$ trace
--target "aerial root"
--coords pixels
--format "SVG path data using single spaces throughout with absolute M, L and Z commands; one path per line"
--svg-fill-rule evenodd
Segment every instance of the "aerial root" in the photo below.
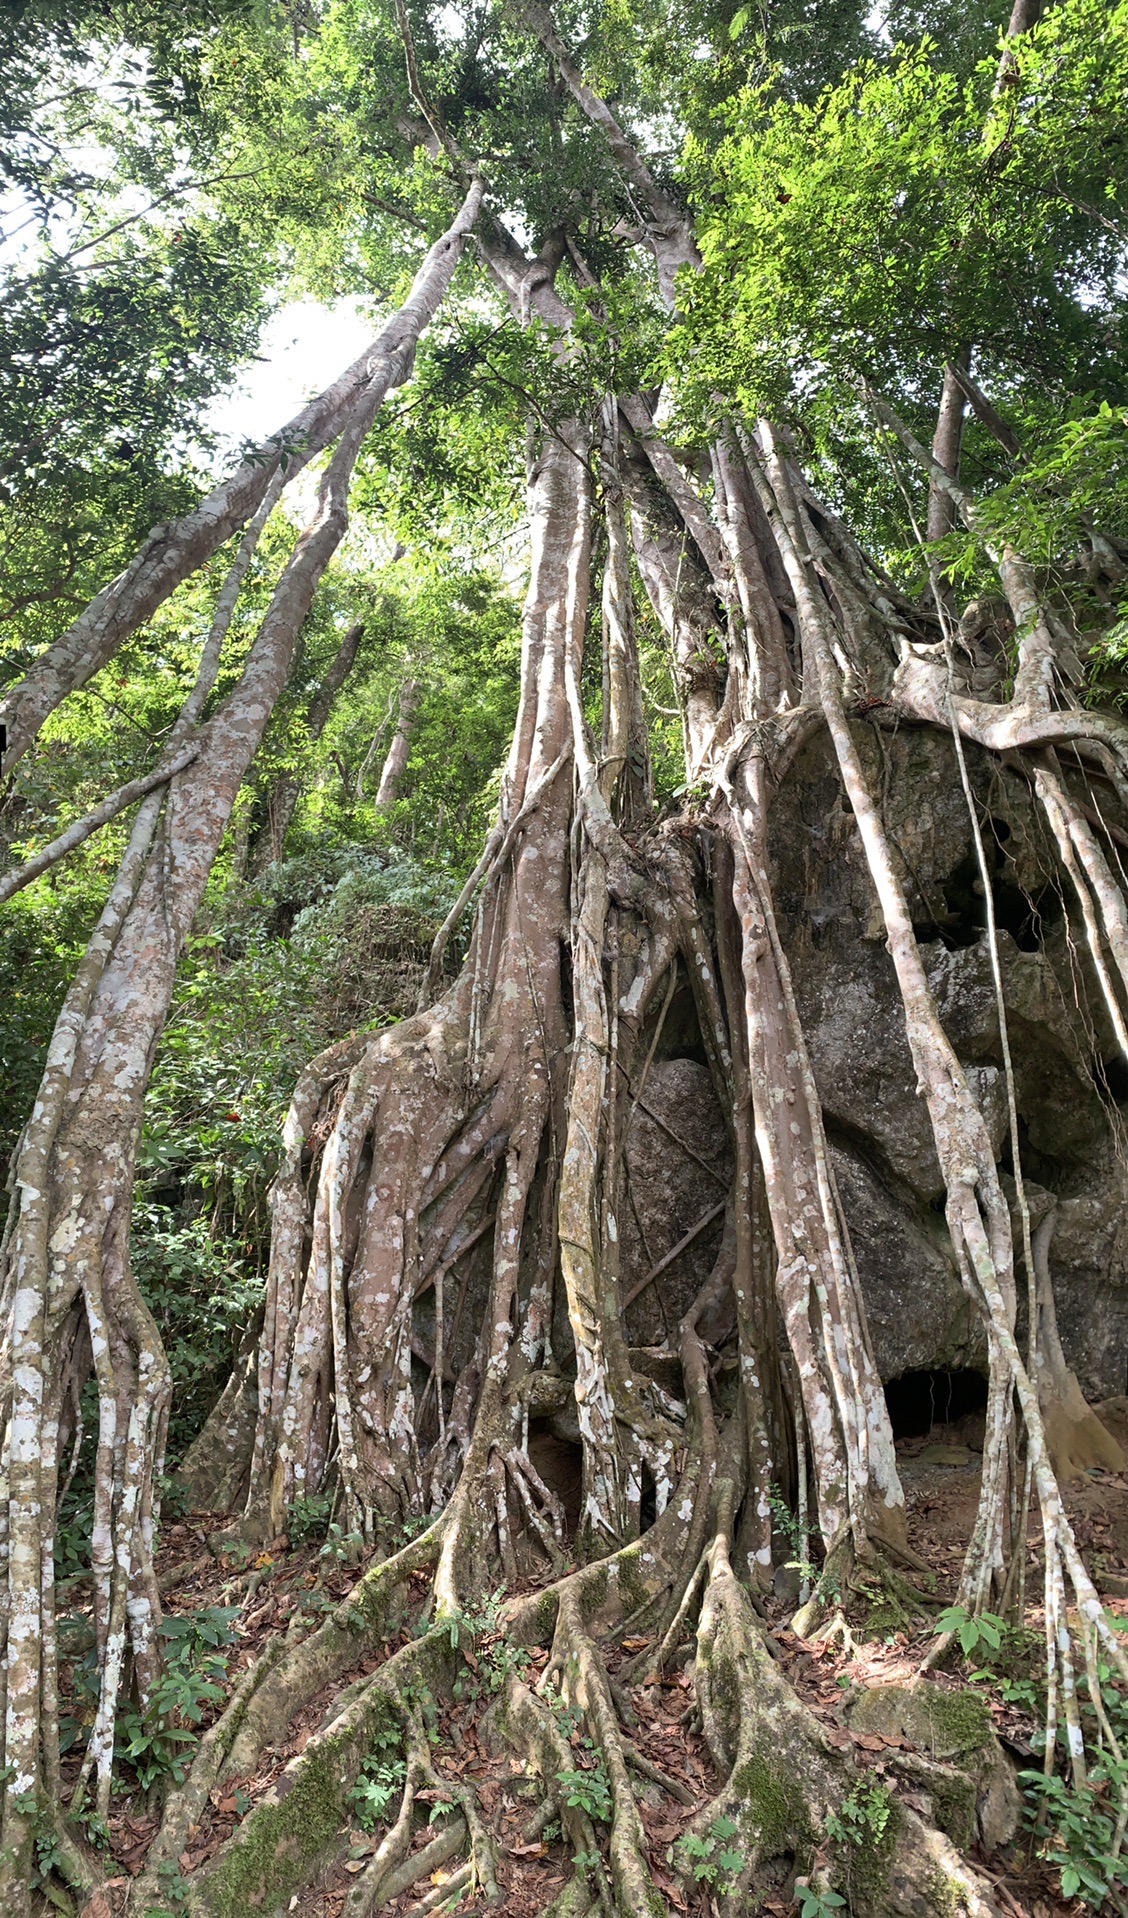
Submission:
M 390 1872 L 403 1863 L 410 1848 L 417 1792 L 431 1782 L 434 1776 L 429 1762 L 426 1736 L 417 1714 L 409 1709 L 405 1715 L 406 1776 L 397 1816 L 386 1832 L 364 1872 L 351 1887 L 345 1902 L 343 1918 L 366 1918 L 384 1902 L 382 1895 L 384 1883 Z
M 448 1887 L 456 1881 L 484 1894 L 488 1904 L 497 1905 L 502 1899 L 497 1880 L 497 1847 L 484 1822 L 473 1785 L 441 1776 L 432 1766 L 428 1739 L 419 1713 L 410 1707 L 406 1715 L 407 1774 L 397 1816 L 362 1875 L 352 1884 L 345 1902 L 342 1918 L 367 1918 L 469 1844 L 470 1861 L 444 1882 Z M 456 1808 L 455 1816 L 430 1844 L 417 1853 L 410 1853 L 415 1813 L 422 1792 L 429 1791 L 435 1799 Z
M 566 1530 L 566 1516 L 561 1502 L 541 1478 L 524 1450 L 514 1446 L 506 1456 L 506 1466 L 530 1526 L 543 1547 L 553 1572 L 560 1572 L 567 1561 Z
M 654 1883 L 648 1864 L 645 1836 L 631 1784 L 626 1743 L 622 1737 L 606 1669 L 584 1625 L 576 1592 L 570 1590 L 560 1600 L 552 1652 L 552 1667 L 559 1672 L 564 1698 L 583 1712 L 594 1742 L 601 1752 L 611 1788 L 612 1810 L 609 1852 L 612 1884 L 617 1910 L 627 1918 L 660 1918 L 667 1908 Z
M 429 1567 L 437 1557 L 442 1538 L 443 1520 L 439 1519 L 424 1533 L 387 1558 L 367 1568 L 347 1595 L 309 1636 L 286 1645 L 280 1663 L 264 1671 L 246 1706 L 230 1749 L 229 1772 L 240 1777 L 252 1775 L 264 1746 L 277 1742 L 297 1712 L 325 1686 L 335 1681 L 385 1636 L 391 1616 L 411 1573 Z
M 366 1756 L 388 1736 L 406 1740 L 407 1780 L 400 1816 L 385 1842 L 387 1866 L 399 1865 L 410 1841 L 410 1808 L 423 1783 L 433 1782 L 426 1738 L 405 1701 L 420 1696 L 440 1697 L 448 1694 L 458 1656 L 447 1624 L 441 1624 L 395 1652 L 349 1696 L 344 1709 L 310 1738 L 299 1755 L 291 1760 L 273 1786 L 253 1805 L 232 1839 L 213 1863 L 202 1869 L 192 1882 L 192 1912 L 222 1915 L 283 1903 L 314 1876 L 333 1854 L 355 1816 L 350 1796 Z
M 524 1760 L 527 1769 L 542 1780 L 545 1796 L 533 1822 L 542 1826 L 557 1815 L 576 1855 L 597 1859 L 598 1847 L 593 1822 L 584 1808 L 561 1799 L 557 1786 L 559 1776 L 573 1767 L 573 1753 L 553 1712 L 549 1694 L 549 1682 L 553 1674 L 551 1665 L 542 1678 L 545 1696 L 535 1693 L 513 1672 L 507 1674 L 504 1690 L 492 1709 L 493 1722 L 500 1735 Z M 600 1862 L 595 1868 L 601 1903 L 611 1910 L 609 1892 Z
M 428 1844 L 409 1855 L 393 1870 L 384 1859 L 375 1872 L 375 1859 L 350 1890 L 344 1910 L 348 1918 L 368 1918 L 425 1878 L 429 1878 L 466 1847 L 467 1831 L 463 1817 L 459 1814 L 446 1824 Z M 461 1874 L 460 1870 L 443 1881 L 447 1896 Z
M 144 1868 L 133 1889 L 133 1902 L 140 1912 L 146 1911 L 150 1901 L 160 1902 L 160 1868 L 181 1855 L 191 1826 L 199 1821 L 211 1792 L 226 1768 L 225 1764 L 252 1697 L 269 1672 L 277 1667 L 286 1649 L 284 1639 L 270 1640 L 260 1657 L 241 1675 L 221 1715 L 202 1737 L 190 1769 L 181 1786 L 168 1799 L 160 1827 L 147 1856 Z

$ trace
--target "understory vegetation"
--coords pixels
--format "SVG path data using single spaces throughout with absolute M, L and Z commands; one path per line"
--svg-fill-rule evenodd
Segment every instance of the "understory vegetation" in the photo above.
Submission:
M 504 0 L 188 0 L 178 9 L 24 0 L 0 8 L 0 722 L 0 1146 L 9 1169 L 0 1257 L 0 1905 L 15 1918 L 468 1912 L 998 1918 L 1128 1910 L 1128 303 L 1128 7 L 1089 0 L 983 5 Z M 308 401 L 258 440 L 229 431 L 233 383 L 256 359 L 268 319 L 349 300 L 372 338 L 349 368 L 313 356 Z

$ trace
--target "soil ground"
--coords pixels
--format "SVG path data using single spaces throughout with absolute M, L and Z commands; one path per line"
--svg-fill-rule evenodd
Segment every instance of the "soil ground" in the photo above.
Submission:
M 853 1734 L 845 1719 L 855 1687 L 910 1680 L 932 1642 L 931 1615 L 953 1597 L 978 1497 L 980 1461 L 975 1415 L 897 1445 L 907 1504 L 910 1544 L 935 1574 L 935 1589 L 917 1620 L 883 1616 L 880 1594 L 867 1619 L 853 1606 L 849 1633 L 824 1643 L 805 1642 L 788 1629 L 795 1602 L 791 1573 L 778 1573 L 779 1593 L 764 1605 L 765 1622 L 790 1681 L 842 1749 L 853 1746 L 858 1763 L 883 1776 L 889 1740 Z M 255 1557 L 214 1548 L 218 1514 L 194 1513 L 166 1526 L 158 1568 L 169 1611 L 189 1614 L 210 1606 L 239 1606 L 229 1683 L 254 1659 L 269 1634 L 284 1630 L 298 1606 L 314 1614 L 349 1591 L 358 1569 L 325 1556 L 318 1540 L 294 1548 L 283 1538 Z M 632 1682 L 631 1667 L 648 1642 L 631 1636 L 603 1648 L 617 1685 L 617 1703 L 635 1746 L 657 1776 L 639 1777 L 639 1798 L 656 1882 L 674 1913 L 708 1914 L 708 1892 L 687 1892 L 675 1873 L 677 1842 L 717 1784 L 695 1720 L 690 1636 L 658 1681 Z M 442 1708 L 433 1758 L 438 1774 L 473 1785 L 500 1850 L 499 1880 L 506 1914 L 529 1918 L 545 1909 L 573 1871 L 569 1850 L 553 1826 L 534 1838 L 527 1835 L 538 1787 L 489 1735 L 491 1634 L 478 1641 L 478 1674 L 464 1700 Z M 341 1692 L 381 1663 L 374 1653 L 310 1704 L 282 1746 L 266 1751 L 254 1778 L 224 1778 L 179 1860 L 186 1877 L 204 1865 L 233 1833 L 241 1817 L 318 1727 L 335 1717 Z M 1070 1516 L 1091 1572 L 1112 1613 L 1128 1618 L 1128 1475 L 1092 1471 L 1065 1487 Z M 1002 1910 L 1023 1918 L 1064 1918 L 1085 1908 L 1062 1900 L 1031 1836 L 1023 1836 L 988 1859 L 971 1854 L 995 1885 Z M 140 1871 L 158 1821 L 157 1810 L 139 1790 L 119 1797 L 109 1827 L 116 1874 L 109 1885 L 110 1912 L 123 1910 L 129 1880 Z M 348 1887 L 378 1843 L 383 1827 L 367 1833 L 357 1824 L 322 1877 L 292 1908 L 300 1918 L 340 1918 Z M 1038 1727 L 1017 1705 L 1004 1703 L 998 1683 L 980 1678 L 998 1734 L 1017 1767 L 1037 1763 L 1031 1741 Z M 442 1902 L 442 1886 L 460 1864 L 457 1858 L 384 1908 L 391 1914 L 418 1913 Z M 1025 1620 L 1034 1646 L 1040 1630 L 1040 1529 L 1034 1509 L 1030 1516 Z M 791 1887 L 786 1881 L 759 1908 L 775 1916 L 795 1911 Z M 968 1681 L 969 1666 L 956 1660 L 937 1679 L 952 1687 Z M 578 1771 L 595 1762 L 578 1729 L 572 1744 Z M 1108 1407 L 1109 1425 L 1128 1426 L 1128 1400 Z M 71 1617 L 82 1618 L 85 1592 L 79 1583 L 68 1594 Z M 534 1682 L 548 1655 L 533 1651 L 523 1675 Z M 462 1918 L 486 1908 L 472 1897 L 456 1906 Z M 411 1637 L 410 1615 L 383 1655 Z M 414 1843 L 420 1850 L 436 1832 L 421 1821 Z M 430 1580 L 420 1573 L 416 1592 L 421 1610 Z

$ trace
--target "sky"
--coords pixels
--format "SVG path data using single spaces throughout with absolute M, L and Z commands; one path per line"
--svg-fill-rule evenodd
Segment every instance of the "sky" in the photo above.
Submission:
M 214 399 L 206 414 L 206 426 L 224 441 L 217 455 L 222 465 L 225 451 L 241 446 L 246 440 L 259 441 L 276 431 L 352 362 L 377 332 L 380 322 L 364 315 L 361 302 L 346 297 L 328 306 L 307 298 L 285 304 L 264 327 L 258 353 L 229 388 Z

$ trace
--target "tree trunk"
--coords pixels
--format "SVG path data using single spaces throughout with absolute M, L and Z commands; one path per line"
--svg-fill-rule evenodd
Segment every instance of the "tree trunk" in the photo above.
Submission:
M 365 627 L 363 622 L 354 622 L 345 633 L 337 653 L 311 700 L 307 711 L 305 729 L 306 740 L 311 747 L 319 740 L 329 719 L 336 699 L 353 669 Z M 257 874 L 270 862 L 283 858 L 286 839 L 301 790 L 300 781 L 294 772 L 286 771 L 277 777 L 265 806 L 265 825 L 251 860 L 252 868 Z
M 40 1095 L 20 1146 L 2 1286 L 7 1336 L 5 1778 L 0 1882 L 12 1913 L 26 1911 L 31 1842 L 40 1816 L 60 1816 L 52 1532 L 60 1445 L 66 1437 L 66 1413 L 91 1365 L 98 1385 L 99 1417 L 92 1559 L 100 1696 L 79 1787 L 93 1773 L 97 1815 L 108 1811 L 116 1709 L 128 1649 L 142 1706 L 148 1701 L 159 1666 L 159 1605 L 152 1567 L 153 1529 L 169 1399 L 169 1368 L 154 1324 L 137 1288 L 129 1258 L 130 1206 L 144 1095 L 172 992 L 175 968 L 241 783 L 288 674 L 298 635 L 320 581 L 348 525 L 348 486 L 359 450 L 393 377 L 404 377 L 418 333 L 448 282 L 465 228 L 458 222 L 415 281 L 408 320 L 384 329 L 396 356 L 383 355 L 353 404 L 318 490 L 317 506 L 280 578 L 236 688 L 204 726 L 198 725 L 239 585 L 282 476 L 267 473 L 256 518 L 221 594 L 197 683 L 169 745 L 176 750 L 196 727 L 197 756 L 142 804 L 121 871 L 56 1026 Z
M 410 750 L 412 724 L 422 695 L 422 688 L 418 681 L 408 678 L 401 687 L 398 698 L 396 730 L 384 762 L 374 804 L 377 811 L 385 809 L 393 804 L 398 797 Z

